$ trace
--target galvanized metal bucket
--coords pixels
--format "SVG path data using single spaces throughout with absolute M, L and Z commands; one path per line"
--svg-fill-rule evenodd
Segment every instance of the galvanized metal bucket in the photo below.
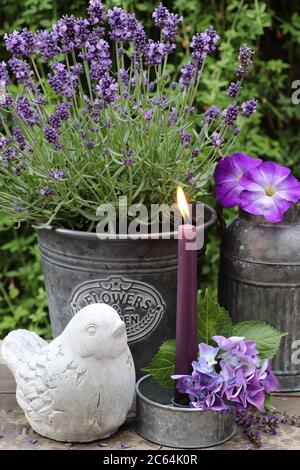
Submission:
M 150 441 L 161 445 L 180 448 L 201 448 L 213 446 L 220 444 L 230 439 L 236 433 L 235 413 L 235 409 L 231 408 L 226 411 L 218 412 L 210 410 L 202 410 L 186 407 L 177 407 L 172 404 L 172 392 L 162 388 L 148 375 L 139 380 L 136 387 L 137 397 L 137 406 L 136 431 L 144 438 Z
M 100 240 L 95 233 L 82 232 L 48 227 L 37 230 L 39 246 L 40 247 L 52 329 L 54 336 L 59 335 L 76 312 L 88 304 L 100 302 L 108 303 L 117 310 L 126 324 L 129 344 L 134 358 L 138 375 L 141 368 L 148 364 L 157 350 L 164 341 L 175 336 L 177 263 L 177 241 L 171 233 L 171 239 L 164 239 L 165 233 L 159 234 L 159 240 L 156 234 L 143 235 L 143 238 L 129 238 Z M 205 206 L 205 223 L 198 228 L 204 231 L 206 236 L 208 231 L 216 222 L 215 211 Z M 198 253 L 198 265 L 199 283 L 205 249 L 205 245 Z
M 282 340 L 280 349 L 272 364 L 274 371 L 279 379 L 280 391 L 295 391 L 300 390 L 300 205 L 293 205 L 286 214 L 284 221 L 280 223 L 269 223 L 264 220 L 241 211 L 239 216 L 229 226 L 222 241 L 219 280 L 219 301 L 229 312 L 235 322 L 250 320 L 261 320 L 271 324 L 283 332 L 289 333 Z

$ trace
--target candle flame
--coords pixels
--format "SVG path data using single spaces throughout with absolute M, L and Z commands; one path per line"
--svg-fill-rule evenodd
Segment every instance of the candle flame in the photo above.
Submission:
M 177 203 L 181 214 L 184 219 L 189 219 L 190 214 L 188 205 L 183 189 L 179 186 L 177 189 Z

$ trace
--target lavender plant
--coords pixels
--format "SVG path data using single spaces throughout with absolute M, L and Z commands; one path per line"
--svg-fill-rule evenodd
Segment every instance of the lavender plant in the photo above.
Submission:
M 211 27 L 193 37 L 188 61 L 176 75 L 168 74 L 168 58 L 176 49 L 176 35 L 184 20 L 161 5 L 152 12 L 155 25 L 160 31 L 160 40 L 147 39 L 144 28 L 133 15 L 116 6 L 106 12 L 100 0 L 90 0 L 86 19 L 64 16 L 49 30 L 41 30 L 34 34 L 26 28 L 5 36 L 6 48 L 13 55 L 7 62 L 0 63 L 0 83 L 5 92 L 1 94 L 0 181 L 0 206 L 10 215 L 13 222 L 35 221 L 78 229 L 93 229 L 97 220 L 96 211 L 99 204 L 110 203 L 117 205 L 120 196 L 127 196 L 129 204 L 172 203 L 177 184 L 182 184 L 191 198 L 205 190 L 205 186 L 213 173 L 216 160 L 221 156 L 228 153 L 238 134 L 243 121 L 256 111 L 256 99 L 238 105 L 238 96 L 245 76 L 251 71 L 253 52 L 245 44 L 240 47 L 236 72 L 238 80 L 230 84 L 228 90 L 228 105 L 223 111 L 213 106 L 201 113 L 194 106 L 203 68 L 208 55 L 215 52 L 218 40 L 217 32 Z

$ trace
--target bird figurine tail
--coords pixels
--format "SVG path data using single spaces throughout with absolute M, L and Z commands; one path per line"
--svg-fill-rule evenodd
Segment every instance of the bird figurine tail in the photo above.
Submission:
M 27 359 L 33 354 L 38 353 L 43 347 L 47 346 L 48 343 L 36 334 L 36 333 L 25 330 L 20 329 L 11 332 L 7 335 L 3 341 L 1 349 L 1 355 L 4 362 L 9 368 L 15 376 L 18 370 L 19 364 L 23 363 Z

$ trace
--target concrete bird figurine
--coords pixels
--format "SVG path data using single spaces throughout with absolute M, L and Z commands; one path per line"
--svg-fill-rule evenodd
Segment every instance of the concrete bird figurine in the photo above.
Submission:
M 3 341 L 1 352 L 4 361 L 14 375 L 17 385 L 16 398 L 32 428 L 39 434 L 58 441 L 85 442 L 107 437 L 115 433 L 124 422 L 133 402 L 135 387 L 135 370 L 131 353 L 128 347 L 125 325 L 113 308 L 105 304 L 93 304 L 84 308 L 73 317 L 61 335 L 49 344 L 35 333 L 24 330 L 12 331 Z

